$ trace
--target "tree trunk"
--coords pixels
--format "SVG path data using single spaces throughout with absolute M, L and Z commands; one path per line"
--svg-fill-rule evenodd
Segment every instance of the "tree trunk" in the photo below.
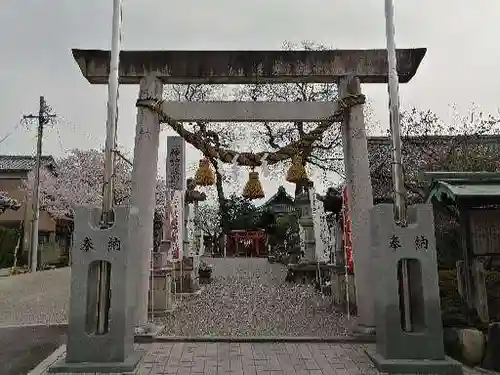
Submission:
M 230 229 L 229 224 L 229 218 L 227 206 L 227 201 L 224 194 L 223 183 L 223 178 L 218 167 L 217 159 L 210 158 L 210 161 L 213 166 L 215 170 L 216 178 L 216 186 L 219 206 L 220 218 L 220 226 L 222 230 L 217 242 L 220 250 L 223 251 L 221 243 L 222 243 L 221 238 L 228 233 Z
M 12 272 L 15 272 L 17 268 L 18 263 L 19 251 L 21 244 L 23 236 L 24 231 L 23 230 L 23 221 L 21 221 L 17 240 L 16 245 L 14 252 L 14 257 L 12 269 Z

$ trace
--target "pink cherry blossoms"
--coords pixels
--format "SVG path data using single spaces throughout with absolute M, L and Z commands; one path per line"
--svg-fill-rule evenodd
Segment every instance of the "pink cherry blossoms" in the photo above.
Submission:
M 73 206 L 86 205 L 99 206 L 102 201 L 102 189 L 104 158 L 103 153 L 98 150 L 82 150 L 76 149 L 71 151 L 69 155 L 57 161 L 55 175 L 42 168 L 40 180 L 40 208 L 47 211 L 55 218 L 71 217 Z M 122 159 L 117 158 L 115 163 L 114 184 L 114 203 L 118 205 L 127 203 L 131 194 L 131 175 L 132 167 Z M 156 202 L 160 209 L 165 201 L 165 184 L 160 178 L 157 182 Z M 31 174 L 27 184 L 32 192 L 33 178 Z

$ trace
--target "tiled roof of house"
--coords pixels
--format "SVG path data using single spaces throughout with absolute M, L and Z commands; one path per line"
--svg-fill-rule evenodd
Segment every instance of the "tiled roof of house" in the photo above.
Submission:
M 9 171 L 30 171 L 34 169 L 36 164 L 36 160 L 34 156 L 28 155 L 0 155 L 0 171 L 6 172 Z M 55 168 L 56 164 L 54 158 L 51 156 L 42 156 L 42 165 L 47 166 L 51 168 Z

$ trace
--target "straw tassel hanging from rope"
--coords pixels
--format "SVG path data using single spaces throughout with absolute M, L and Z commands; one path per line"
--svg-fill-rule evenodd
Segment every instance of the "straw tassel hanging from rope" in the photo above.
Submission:
M 195 181 L 198 186 L 211 186 L 215 184 L 215 175 L 210 165 L 210 162 L 208 158 L 204 158 L 199 161 L 199 166 L 195 174 Z
M 252 170 L 249 174 L 249 178 L 245 186 L 242 194 L 244 198 L 252 200 L 264 198 L 265 196 L 262 185 L 259 179 L 259 173 L 254 171 L 253 167 Z
M 308 180 L 308 178 L 307 173 L 303 164 L 302 163 L 302 157 L 300 155 L 292 157 L 292 163 L 289 169 L 288 170 L 286 178 L 287 181 L 295 184 L 303 182 Z

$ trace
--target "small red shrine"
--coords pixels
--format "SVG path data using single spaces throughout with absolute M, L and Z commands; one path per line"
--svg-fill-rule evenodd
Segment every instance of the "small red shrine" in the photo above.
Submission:
M 264 229 L 259 229 L 255 230 L 233 230 L 227 235 L 226 256 L 260 257 L 263 257 L 267 256 L 266 238 L 266 233 Z

